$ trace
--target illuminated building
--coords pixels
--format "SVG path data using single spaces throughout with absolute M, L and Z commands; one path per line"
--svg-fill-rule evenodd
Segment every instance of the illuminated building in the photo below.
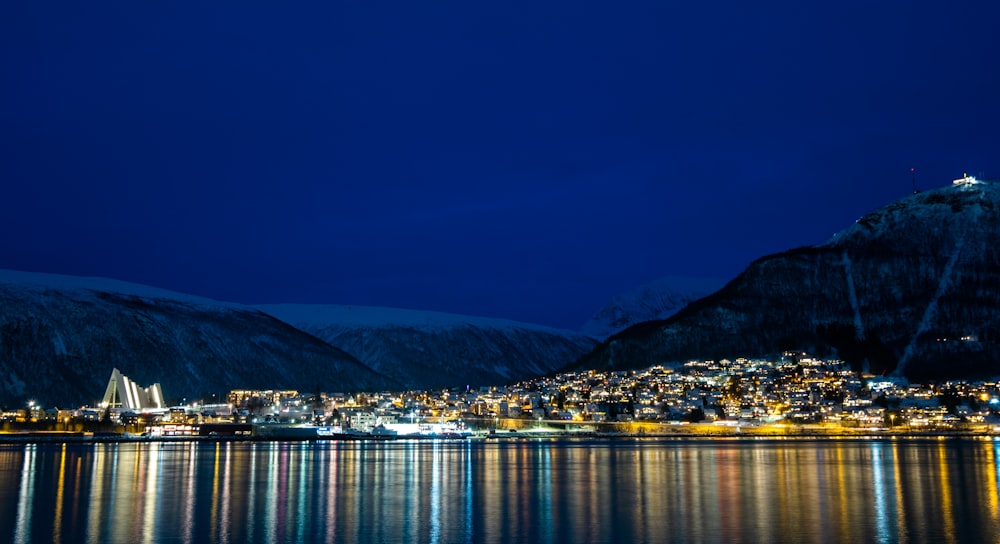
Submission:
M 102 407 L 119 408 L 133 411 L 165 408 L 161 389 L 159 383 L 146 387 L 140 387 L 121 373 L 115 367 L 110 377 L 102 403 Z

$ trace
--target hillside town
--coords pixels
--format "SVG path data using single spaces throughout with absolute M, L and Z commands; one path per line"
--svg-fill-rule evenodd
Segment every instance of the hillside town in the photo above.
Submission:
M 164 407 L 159 384 L 141 389 L 115 369 L 101 405 L 67 410 L 34 404 L 0 413 L 5 433 L 43 429 L 50 432 L 81 432 L 101 425 L 134 436 L 157 437 L 212 436 L 283 438 L 442 436 L 494 435 L 513 432 L 655 434 L 742 432 L 792 433 L 797 431 L 918 433 L 939 432 L 1000 433 L 1000 389 L 997 382 L 952 381 L 933 384 L 912 384 L 903 380 L 857 373 L 841 361 L 815 359 L 803 353 L 788 352 L 773 360 L 751 359 L 692 361 L 678 367 L 654 366 L 641 371 L 570 372 L 505 386 L 401 392 L 303 393 L 290 390 L 232 390 L 226 399 L 201 399 L 176 406 Z
M 1000 421 L 1000 391 L 996 382 L 953 381 L 926 385 L 854 372 L 842 361 L 814 359 L 803 353 L 786 353 L 776 360 L 749 360 L 693 361 L 675 369 L 657 365 L 642 371 L 574 372 L 519 383 L 511 386 L 398 395 L 391 394 L 359 399 L 352 397 L 331 399 L 347 413 L 366 412 L 387 420 L 409 418 L 494 420 L 498 425 L 502 422 L 535 421 L 548 424 L 627 423 L 645 422 L 671 426 L 698 424 L 737 427 L 816 425 L 846 429 L 922 431 L 968 429 L 990 430 Z

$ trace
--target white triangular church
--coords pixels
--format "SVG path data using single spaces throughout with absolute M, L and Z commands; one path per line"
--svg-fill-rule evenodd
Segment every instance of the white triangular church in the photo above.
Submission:
M 162 390 L 158 383 L 142 388 L 121 373 L 116 367 L 112 373 L 101 406 L 112 408 L 119 408 L 131 411 L 153 409 L 164 409 Z

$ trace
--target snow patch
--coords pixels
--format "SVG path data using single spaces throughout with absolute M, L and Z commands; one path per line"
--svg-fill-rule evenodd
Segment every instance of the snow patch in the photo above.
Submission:
M 864 340 L 865 334 L 862 319 L 852 272 L 852 263 L 850 258 L 846 251 L 843 254 L 842 260 L 839 264 L 843 265 L 845 269 L 845 274 L 848 287 L 849 300 L 854 316 L 854 323 L 856 331 L 856 340 Z
M 964 245 L 964 237 L 958 239 L 956 246 L 944 268 L 941 279 L 934 295 L 927 306 L 917 329 L 911 338 L 900 359 L 894 375 L 903 377 L 907 362 L 912 357 L 918 338 L 923 334 L 930 330 L 930 325 L 937 313 L 938 302 L 951 286 L 952 272 Z
M 863 216 L 850 226 L 836 233 L 819 247 L 848 243 L 852 240 L 877 239 L 894 230 L 902 218 L 928 225 L 943 225 L 953 220 L 956 214 L 963 213 L 978 214 L 981 210 L 982 202 L 986 201 L 995 202 L 1000 201 L 1000 182 L 971 178 L 973 182 L 965 182 L 946 186 L 907 196 Z
M 52 339 L 54 351 L 56 356 L 65 357 L 68 353 L 64 340 L 61 335 L 57 332 L 55 332 Z

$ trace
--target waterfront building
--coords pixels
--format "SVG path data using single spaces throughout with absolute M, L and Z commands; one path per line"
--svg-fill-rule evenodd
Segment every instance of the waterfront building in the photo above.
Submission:
M 279 406 L 283 403 L 287 404 L 291 400 L 300 396 L 297 390 L 249 390 L 239 389 L 230 391 L 227 399 L 228 403 L 235 407 L 259 409 L 266 407 Z

